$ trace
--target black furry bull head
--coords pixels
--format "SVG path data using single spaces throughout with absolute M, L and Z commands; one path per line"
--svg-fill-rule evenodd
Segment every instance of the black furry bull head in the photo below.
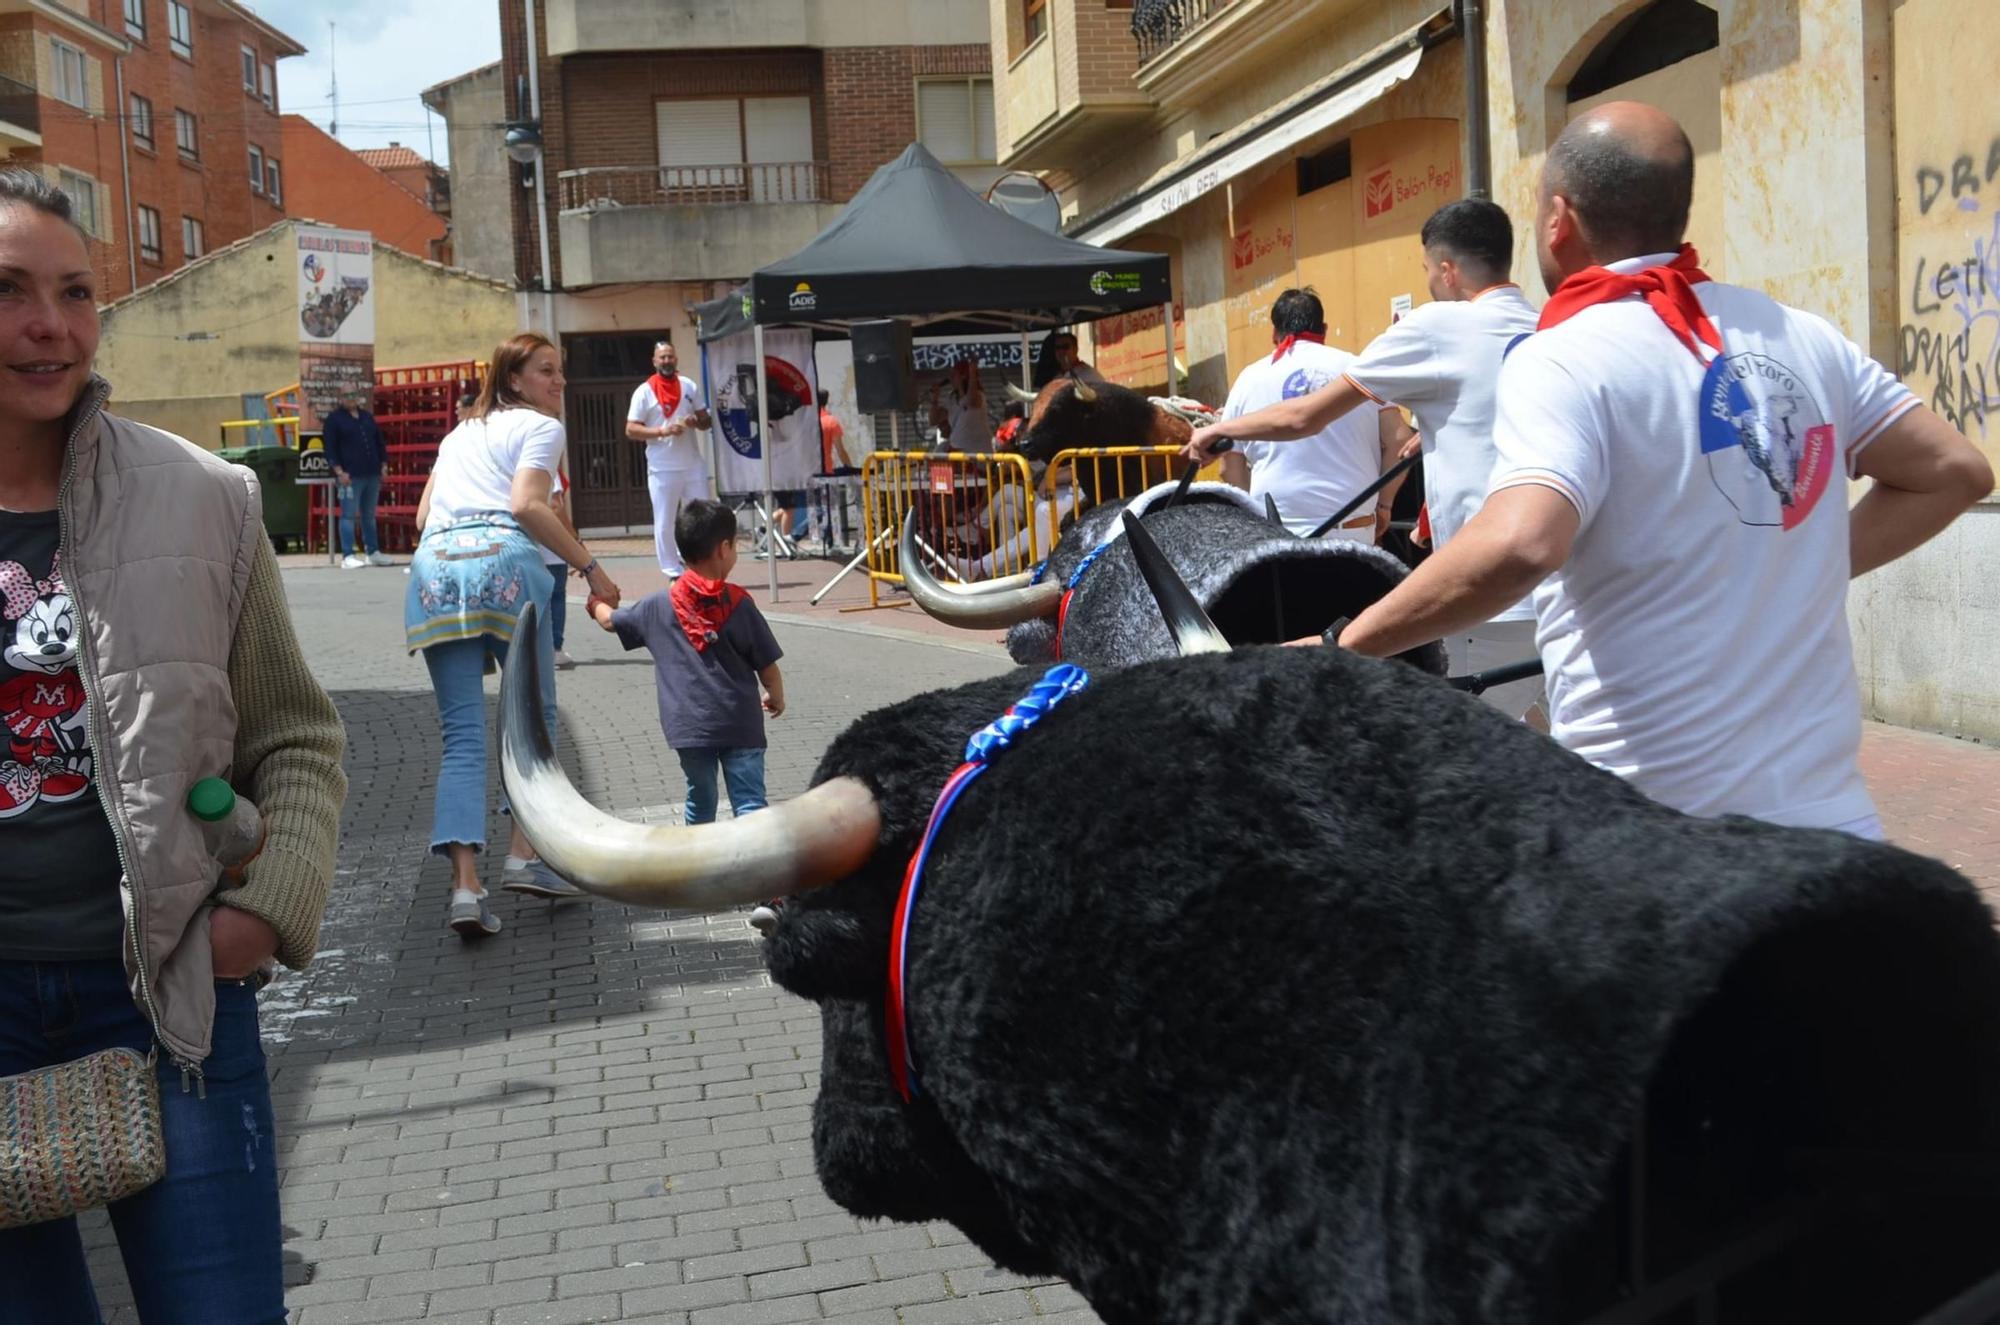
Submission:
M 1033 395 L 1010 385 L 1009 392 L 1029 407 L 1017 449 L 1031 461 L 1046 463 L 1062 450 L 1118 446 L 1184 446 L 1193 430 L 1185 420 L 1154 405 L 1148 397 L 1125 387 L 1092 378 L 1070 375 L 1056 378 Z
M 1075 522 L 1054 548 L 1037 583 L 1023 575 L 959 588 L 939 581 L 907 528 L 899 562 L 914 601 L 934 617 L 971 628 L 1011 626 L 1006 643 L 1015 661 L 1026 664 L 1070 661 L 1093 670 L 1173 656 L 1176 651 L 1124 534 L 1123 516 L 1136 515 L 1230 644 L 1279 643 L 1320 633 L 1340 619 L 1353 617 L 1394 588 L 1409 573 L 1401 561 L 1376 547 L 1351 541 L 1300 538 L 1275 521 L 1247 493 L 1224 483 L 1198 483 L 1176 502 L 1176 484 L 1160 484 L 1129 501 L 1098 504 Z M 1436 675 L 1445 671 L 1444 648 L 1434 642 L 1405 654 L 1403 660 Z M 1058 649 L 1058 605 L 1071 582 L 1075 588 L 1061 617 Z
M 1611 1256 L 1635 1197 L 1619 1185 L 1620 1159 L 1643 1115 L 1655 1221 L 1694 1231 L 1749 1217 L 1771 1198 L 1819 1199 L 1788 1176 L 1787 1155 L 1838 1150 L 1991 1150 L 2000 1031 L 2000 960 L 1989 916 L 1971 887 L 1942 864 L 1847 836 L 1672 813 L 1419 670 L 1324 648 L 1254 648 L 1112 668 L 1051 712 L 966 789 L 934 839 L 907 938 L 907 1018 L 919 1089 L 908 1103 L 892 1088 L 883 1030 L 892 916 L 907 862 L 968 738 L 1029 689 L 1040 668 L 920 696 L 861 717 L 833 742 L 800 799 L 726 825 L 639 828 L 599 813 L 569 788 L 541 723 L 536 654 L 525 648 L 503 681 L 502 769 L 517 820 L 551 866 L 590 891 L 645 905 L 698 910 L 794 893 L 765 947 L 774 980 L 822 1008 L 825 1050 L 813 1132 L 817 1173 L 831 1197 L 859 1216 L 954 1222 L 1005 1267 L 1068 1278 L 1109 1325 L 1576 1321 L 1625 1289 Z

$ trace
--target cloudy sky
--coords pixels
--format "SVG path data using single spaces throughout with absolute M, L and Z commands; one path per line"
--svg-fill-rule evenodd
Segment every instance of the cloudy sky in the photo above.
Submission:
M 418 97 L 422 89 L 500 58 L 497 0 L 249 0 L 257 14 L 307 47 L 308 55 L 284 60 L 280 66 L 281 107 L 327 128 L 332 115 L 328 94 L 330 72 L 338 72 L 340 141 L 353 148 L 378 147 L 396 141 L 447 164 L 444 121 L 426 111 Z M 329 63 L 330 36 L 336 60 Z M 330 35 L 328 20 L 338 25 Z

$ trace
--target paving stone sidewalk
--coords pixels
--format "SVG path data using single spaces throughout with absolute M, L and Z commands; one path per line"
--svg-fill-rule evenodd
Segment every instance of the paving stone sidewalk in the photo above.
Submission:
M 261 996 L 279 1128 L 288 1300 L 294 1325 L 422 1321 L 474 1325 L 631 1321 L 724 1325 L 823 1320 L 872 1325 L 1031 1320 L 1078 1325 L 1096 1320 L 1071 1288 L 1003 1275 L 949 1226 L 862 1225 L 828 1201 L 813 1174 L 809 1130 L 820 1057 L 817 1010 L 771 986 L 742 914 L 676 919 L 594 901 L 561 910 L 502 896 L 502 934 L 470 947 L 443 929 L 446 869 L 426 855 L 438 732 L 424 665 L 402 651 L 399 605 L 407 580 L 395 570 L 290 569 L 286 584 L 303 641 L 348 724 L 351 791 L 320 955 L 308 974 L 285 976 Z M 897 632 L 894 616 L 787 618 L 778 608 L 790 711 L 770 726 L 769 789 L 775 799 L 800 792 L 826 743 L 861 709 L 1005 669 L 1006 657 L 987 639 Z M 626 653 L 570 605 L 568 649 L 582 664 L 559 678 L 565 760 L 585 796 L 629 818 L 675 818 L 683 784 L 658 732 L 648 657 Z M 2000 763 L 1983 746 L 1871 727 L 1867 766 L 1892 832 L 2000 887 Z M 135 1320 L 103 1219 L 87 1226 L 111 1325 Z M 639 559 L 613 565 L 629 588 L 646 588 L 651 568 Z

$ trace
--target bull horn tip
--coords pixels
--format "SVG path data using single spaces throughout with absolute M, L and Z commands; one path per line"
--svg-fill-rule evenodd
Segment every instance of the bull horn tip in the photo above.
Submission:
M 1167 628 L 1180 654 L 1230 652 L 1232 646 L 1203 610 L 1192 592 L 1144 527 L 1140 519 L 1128 510 L 1120 515 L 1135 562 L 1159 606 Z
M 906 590 L 921 609 L 934 618 L 967 629 L 1000 629 L 1055 612 L 1061 596 L 1061 586 L 1052 581 L 1034 585 L 1028 575 L 1011 576 L 1002 581 L 960 589 L 943 585 L 925 566 L 911 511 L 904 518 L 899 544 L 899 566 Z
M 1033 404 L 1037 399 L 1037 394 L 1012 382 L 1007 382 L 1006 389 L 1012 399 L 1023 404 Z

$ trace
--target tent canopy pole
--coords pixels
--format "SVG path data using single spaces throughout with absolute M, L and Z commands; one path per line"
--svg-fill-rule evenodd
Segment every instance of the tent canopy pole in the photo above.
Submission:
M 1178 372 L 1174 352 L 1174 337 L 1173 304 L 1169 302 L 1162 306 L 1164 331 L 1167 392 L 1168 396 L 1177 396 L 1179 392 Z
M 768 571 L 768 589 L 773 603 L 779 599 L 777 564 L 778 544 L 773 496 L 772 461 L 773 442 L 768 410 L 764 325 L 760 323 L 753 328 L 753 348 L 756 364 L 758 435 L 762 459 Z

